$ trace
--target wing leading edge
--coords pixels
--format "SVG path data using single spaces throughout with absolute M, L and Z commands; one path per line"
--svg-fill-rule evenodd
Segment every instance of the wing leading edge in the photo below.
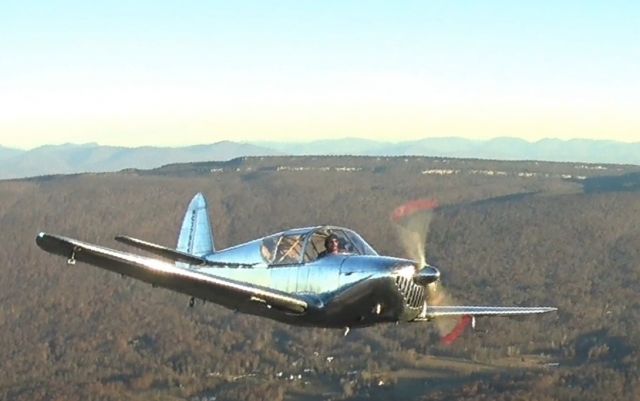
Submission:
M 476 317 L 485 316 L 513 316 L 545 313 L 558 310 L 554 307 L 508 307 L 486 306 L 427 306 L 425 313 L 420 317 L 417 318 L 413 321 L 423 321 L 430 320 L 434 318 L 452 316 L 472 316 Z
M 256 286 L 241 282 L 206 274 L 193 270 L 178 267 L 174 264 L 166 261 L 120 251 L 61 236 L 49 234 L 42 232 L 36 238 L 36 242 L 39 247 L 48 252 L 66 257 L 71 261 L 80 261 L 146 282 L 156 286 L 162 287 L 216 303 L 234 309 L 247 302 L 259 302 L 286 312 L 296 314 L 302 314 L 307 310 L 308 304 L 304 299 L 267 288 Z

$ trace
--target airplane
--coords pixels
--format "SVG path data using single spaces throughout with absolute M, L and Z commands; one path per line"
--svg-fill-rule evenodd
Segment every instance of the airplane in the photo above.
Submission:
M 431 305 L 428 288 L 440 281 L 440 272 L 436 267 L 407 259 L 380 255 L 357 233 L 347 228 L 327 225 L 290 229 L 221 250 L 216 250 L 205 197 L 199 192 L 191 200 L 185 214 L 175 249 L 126 236 L 116 236 L 115 240 L 153 254 L 148 256 L 120 251 L 57 235 L 40 232 L 36 238 L 37 245 L 47 252 L 65 257 L 69 264 L 83 262 L 160 287 L 188 295 L 192 307 L 195 299 L 209 301 L 239 312 L 260 316 L 293 325 L 345 329 L 345 336 L 353 328 L 369 326 L 382 323 L 423 322 L 449 317 L 460 317 L 475 324 L 475 316 L 510 316 L 547 313 L 558 309 L 553 307 L 444 306 Z M 325 256 L 325 246 L 337 248 Z

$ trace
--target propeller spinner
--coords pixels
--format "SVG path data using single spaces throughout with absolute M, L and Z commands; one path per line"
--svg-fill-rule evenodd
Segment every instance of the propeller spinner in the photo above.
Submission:
M 434 283 L 440 279 L 440 271 L 436 268 L 432 266 L 426 265 L 416 272 L 413 277 L 414 284 L 425 286 Z

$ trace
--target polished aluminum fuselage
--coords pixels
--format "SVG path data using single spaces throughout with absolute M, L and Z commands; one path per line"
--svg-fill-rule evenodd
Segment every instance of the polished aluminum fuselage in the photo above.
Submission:
M 245 302 L 226 306 L 241 312 L 267 317 L 290 324 L 325 327 L 359 327 L 384 322 L 411 321 L 421 312 L 424 301 L 424 288 L 414 284 L 411 278 L 415 271 L 414 261 L 384 256 L 343 254 L 332 255 L 307 263 L 297 263 L 282 265 L 267 265 L 257 254 L 261 243 L 257 240 L 206 256 L 211 262 L 229 263 L 229 267 L 202 267 L 197 271 L 303 297 L 311 305 L 305 314 L 298 315 L 285 312 L 257 302 Z

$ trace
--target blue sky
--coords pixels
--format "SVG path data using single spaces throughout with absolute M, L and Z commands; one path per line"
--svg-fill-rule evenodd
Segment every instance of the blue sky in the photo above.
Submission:
M 9 1 L 0 2 L 0 146 L 31 148 L 45 143 L 86 142 L 132 146 L 148 144 L 174 146 L 231 140 L 307 140 L 350 136 L 392 141 L 443 136 L 460 136 L 478 139 L 509 135 L 534 141 L 545 137 L 609 139 L 640 142 L 640 6 L 638 2 L 397 1 L 294 1 L 139 1 L 135 2 Z

